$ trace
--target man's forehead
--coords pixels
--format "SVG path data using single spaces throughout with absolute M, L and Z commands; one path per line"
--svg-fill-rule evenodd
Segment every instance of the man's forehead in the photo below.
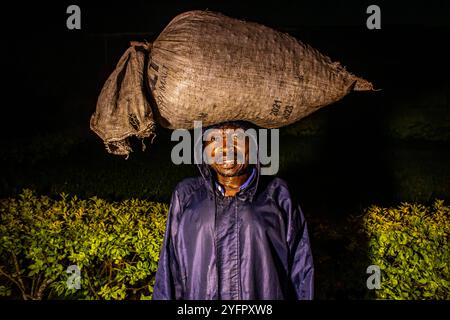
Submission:
M 222 136 L 227 135 L 240 135 L 246 132 L 245 131 L 244 129 L 239 127 L 233 128 L 228 127 L 226 128 L 212 128 L 205 131 L 204 136 L 206 137 L 210 137 L 220 135 Z

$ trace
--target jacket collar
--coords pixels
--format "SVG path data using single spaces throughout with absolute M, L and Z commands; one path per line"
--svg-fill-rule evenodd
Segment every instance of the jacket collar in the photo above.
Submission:
M 247 179 L 239 188 L 239 192 L 243 190 L 249 186 L 255 177 L 256 175 L 256 168 L 252 166 L 252 170 L 250 175 Z M 224 195 L 225 190 L 223 186 L 217 181 L 215 181 L 215 185 L 218 190 Z
M 252 201 L 257 190 L 259 179 L 260 172 L 260 168 L 259 164 L 255 165 L 254 166 L 251 174 L 247 181 L 242 185 L 239 192 L 233 197 L 224 197 L 223 187 L 217 182 L 215 177 L 210 166 L 206 164 L 198 164 L 197 167 L 198 167 L 204 182 L 205 186 L 206 186 L 211 197 L 215 195 L 216 196 L 221 199 L 226 198 L 237 198 L 244 201 L 248 200 Z

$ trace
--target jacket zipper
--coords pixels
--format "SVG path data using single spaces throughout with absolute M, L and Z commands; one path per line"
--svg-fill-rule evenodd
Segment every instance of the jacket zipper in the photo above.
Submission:
M 241 294 L 240 265 L 240 246 L 239 229 L 240 229 L 238 213 L 238 199 L 235 199 L 235 205 L 236 233 L 236 244 L 237 264 L 237 282 L 238 300 L 241 300 Z

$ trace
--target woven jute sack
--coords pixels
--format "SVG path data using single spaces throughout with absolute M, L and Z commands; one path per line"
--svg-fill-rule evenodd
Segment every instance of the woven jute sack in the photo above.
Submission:
M 147 46 L 148 60 L 143 73 L 140 62 L 134 73 L 124 74 L 138 81 L 127 84 L 132 86 L 125 98 L 126 102 L 107 108 L 102 104 L 117 101 L 117 90 L 125 90 L 107 82 L 101 94 L 97 109 L 115 109 L 111 115 L 120 117 L 113 128 L 119 130 L 121 125 L 127 128 L 129 110 L 139 108 L 141 115 L 148 114 L 148 119 L 138 117 L 144 129 L 149 129 L 153 120 L 164 127 L 172 129 L 182 128 L 193 129 L 194 120 L 202 120 L 202 124 L 206 126 L 226 121 L 240 120 L 248 121 L 265 128 L 277 128 L 297 121 L 323 107 L 337 101 L 353 90 L 361 91 L 374 89 L 371 83 L 346 71 L 344 67 L 310 46 L 289 35 L 258 24 L 239 20 L 209 11 L 189 11 L 175 17 L 166 27 L 152 44 Z M 146 112 L 147 105 L 140 97 L 146 96 L 138 90 L 148 88 L 154 112 Z M 120 71 L 116 70 L 111 81 L 116 82 Z M 109 133 L 110 128 L 104 128 L 98 132 Z M 140 103 L 131 107 L 129 102 Z M 136 49 L 130 48 L 129 56 Z M 145 84 L 137 87 L 136 82 Z M 116 134 L 115 141 L 121 140 Z M 119 62 L 118 69 L 123 68 Z
M 145 62 L 148 58 L 148 45 L 145 43 L 131 42 L 131 45 L 123 55 L 119 61 L 115 69 L 106 81 L 98 98 L 96 109 L 90 120 L 90 128 L 104 141 L 107 151 L 114 154 L 128 156 L 132 150 L 129 144 L 128 137 L 135 136 L 142 139 L 154 135 L 155 129 L 155 124 L 147 93 L 144 74 L 145 70 Z M 145 150 L 145 144 L 143 143 L 143 150 Z
M 322 107 L 337 101 L 353 90 L 372 90 L 372 84 L 348 72 L 338 62 L 334 62 L 313 48 L 284 33 L 279 32 L 259 24 L 237 20 L 220 14 L 206 11 L 190 11 L 175 17 L 156 39 L 151 50 L 151 61 L 147 70 L 153 96 L 156 100 L 161 118 L 161 124 L 168 128 L 192 128 L 194 120 L 202 120 L 204 125 L 208 125 L 229 120 L 245 120 L 262 127 L 271 128 L 284 126 L 297 121 Z

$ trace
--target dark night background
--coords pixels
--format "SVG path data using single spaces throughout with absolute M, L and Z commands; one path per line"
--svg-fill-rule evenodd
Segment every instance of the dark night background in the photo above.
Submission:
M 24 187 L 56 198 L 62 191 L 83 198 L 95 195 L 112 201 L 134 197 L 167 202 L 176 183 L 185 177 L 199 174 L 195 167 L 189 165 L 175 166 L 170 162 L 170 130 L 159 128 L 154 143 L 146 142 L 147 150 L 142 153 L 139 141 L 133 141 L 133 152 L 128 160 L 107 153 L 100 138 L 89 129 L 89 119 L 95 109 L 97 97 L 105 81 L 128 46 L 130 40 L 154 40 L 168 22 L 179 13 L 194 9 L 207 9 L 245 20 L 257 22 L 291 34 L 346 66 L 349 71 L 373 82 L 381 91 L 352 93 L 333 105 L 324 108 L 295 124 L 280 130 L 280 176 L 286 179 L 297 196 L 308 219 L 319 217 L 339 221 L 348 214 L 357 213 L 371 204 L 394 205 L 402 201 L 415 201 L 427 204 L 436 199 L 450 200 L 450 169 L 449 40 L 450 17 L 448 1 L 360 1 L 297 1 L 293 2 L 187 1 L 171 2 L 143 1 L 92 2 L 74 1 L 2 4 L 2 88 L 0 120 L 0 197 L 16 196 Z M 66 25 L 66 9 L 72 3 L 81 7 L 81 30 L 67 30 Z M 381 30 L 367 30 L 366 25 L 366 9 L 372 3 L 381 7 Z
M 161 129 L 155 143 L 143 154 L 138 147 L 128 161 L 105 153 L 101 140 L 89 129 L 89 119 L 95 108 L 96 99 L 105 81 L 131 40 L 154 40 L 158 34 L 175 15 L 190 9 L 208 9 L 246 20 L 259 22 L 296 36 L 347 67 L 352 72 L 370 80 L 383 91 L 350 94 L 342 100 L 317 112 L 298 124 L 281 130 L 281 174 L 302 194 L 303 206 L 331 208 L 333 212 L 371 203 L 384 203 L 401 200 L 428 201 L 436 197 L 448 199 L 450 182 L 448 76 L 449 5 L 444 1 L 404 2 L 400 3 L 376 2 L 381 8 L 382 30 L 368 30 L 365 25 L 367 17 L 366 8 L 371 2 L 349 3 L 345 1 L 305 1 L 289 3 L 271 2 L 266 3 L 226 1 L 161 2 L 145 1 L 89 2 L 73 1 L 80 6 L 82 14 L 82 30 L 66 29 L 66 7 L 73 2 L 53 3 L 16 3 L 2 9 L 3 51 L 3 86 L 0 134 L 2 167 L 0 196 L 11 195 L 28 186 L 53 195 L 65 191 L 87 196 L 94 194 L 114 198 L 133 196 L 154 198 L 167 201 L 171 190 L 177 181 L 186 175 L 197 174 L 191 166 L 173 167 L 170 163 L 170 131 Z

